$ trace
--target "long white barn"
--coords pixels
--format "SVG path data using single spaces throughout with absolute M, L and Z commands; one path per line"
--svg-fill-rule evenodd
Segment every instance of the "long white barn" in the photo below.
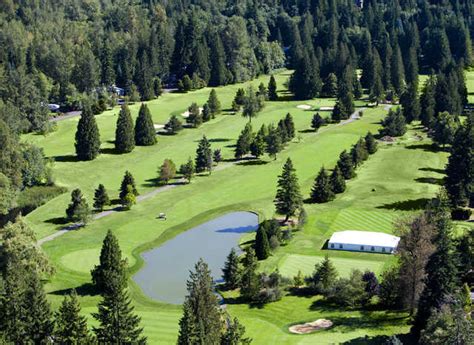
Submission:
M 358 251 L 364 252 L 393 253 L 396 249 L 400 240 L 399 237 L 384 233 L 376 232 L 362 231 L 348 230 L 333 233 L 328 243 L 328 249 L 333 250 Z

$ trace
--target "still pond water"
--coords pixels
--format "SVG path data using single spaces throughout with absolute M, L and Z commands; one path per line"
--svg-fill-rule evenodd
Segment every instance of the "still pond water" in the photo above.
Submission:
M 142 269 L 134 275 L 133 279 L 142 289 L 147 296 L 157 300 L 175 304 L 181 304 L 186 294 L 186 282 L 189 276 L 189 272 L 200 258 L 207 262 L 215 280 L 220 280 L 224 263 L 227 256 L 232 248 L 238 249 L 239 239 L 244 233 L 257 230 L 258 224 L 258 215 L 248 212 L 233 212 L 214 219 L 182 233 L 160 246 L 142 254 L 145 263 Z

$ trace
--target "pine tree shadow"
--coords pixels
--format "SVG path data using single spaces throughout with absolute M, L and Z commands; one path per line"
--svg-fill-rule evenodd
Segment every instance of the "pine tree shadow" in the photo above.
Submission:
M 424 167 L 426 168 L 421 168 L 419 169 L 420 171 L 433 172 L 441 174 L 445 174 L 445 170 L 444 169 L 440 169 L 429 167 Z
M 154 178 L 153 178 L 145 180 L 145 183 L 142 183 L 141 186 L 146 187 L 156 187 L 160 186 L 160 181 L 158 177 Z
M 420 198 L 418 199 L 401 201 L 388 204 L 380 205 L 382 206 L 377 206 L 378 209 L 397 210 L 404 211 L 412 211 L 421 210 L 425 208 L 427 204 L 427 203 L 432 200 L 428 198 Z
M 305 130 L 300 130 L 297 132 L 305 134 L 306 133 L 316 133 L 317 131 L 313 129 L 303 129 Z
M 352 339 L 341 344 L 348 345 L 379 345 L 392 344 L 389 341 L 391 337 L 386 335 L 368 336 L 359 337 L 359 338 Z M 408 334 L 396 334 L 397 338 L 401 341 L 401 344 L 412 345 L 416 344 L 415 340 Z
M 237 163 L 237 165 L 242 166 L 252 166 L 265 165 L 269 163 L 268 161 L 264 161 L 259 159 L 251 159 L 253 160 L 248 160 Z
M 442 185 L 444 180 L 443 178 L 425 177 L 421 177 L 415 179 L 416 182 L 429 184 Z
M 78 162 L 79 160 L 76 155 L 59 155 L 57 156 L 53 156 L 52 159 L 57 162 Z
M 418 150 L 418 149 L 422 150 L 426 152 L 430 152 L 434 153 L 445 152 L 446 150 L 440 147 L 433 144 L 416 144 L 412 145 L 406 146 L 407 149 L 414 150 Z
M 212 143 L 227 142 L 231 141 L 233 139 L 225 138 L 215 138 L 207 140 Z M 198 140 L 195 142 L 199 142 L 199 140 Z
M 72 290 L 75 289 L 76 293 L 80 296 L 95 296 L 99 294 L 99 293 L 93 283 L 84 283 L 84 284 L 77 287 L 76 288 L 71 288 L 52 291 L 51 294 L 61 296 L 65 296 L 71 294 Z
M 118 152 L 115 148 L 102 148 L 101 151 L 102 154 L 116 155 L 120 155 L 122 153 Z
M 64 225 L 68 223 L 67 219 L 64 217 L 54 217 L 56 218 L 52 218 L 45 220 L 45 224 L 46 223 L 57 225 Z

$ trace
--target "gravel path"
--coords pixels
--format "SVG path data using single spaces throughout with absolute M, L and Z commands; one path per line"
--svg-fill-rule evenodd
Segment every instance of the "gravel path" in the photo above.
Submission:
M 136 200 L 138 204 L 139 203 L 149 199 L 163 192 L 167 191 L 176 187 L 186 182 L 184 179 L 178 179 L 176 183 L 163 186 L 157 188 L 147 193 L 137 196 Z M 70 231 L 80 229 L 83 225 L 83 223 L 75 223 L 62 228 L 56 232 L 37 241 L 40 246 L 44 243 L 51 241 L 61 236 Z M 92 220 L 100 219 L 111 215 L 121 210 L 120 206 L 95 214 L 92 218 Z M 340 122 L 335 126 L 340 126 L 349 124 L 359 119 L 360 119 L 360 112 L 365 110 L 367 108 L 361 108 L 352 114 L 349 119 Z M 225 163 L 221 163 L 213 169 L 213 172 L 220 171 L 228 168 L 234 165 L 234 162 L 229 162 Z

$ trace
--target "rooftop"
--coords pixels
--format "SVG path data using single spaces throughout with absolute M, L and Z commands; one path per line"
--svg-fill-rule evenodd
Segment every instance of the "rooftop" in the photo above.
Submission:
M 333 233 L 329 241 L 331 243 L 338 243 L 360 245 L 376 246 L 385 247 L 389 247 L 396 248 L 400 239 L 399 237 L 384 233 L 379 232 L 359 231 L 351 230 L 342 231 Z

